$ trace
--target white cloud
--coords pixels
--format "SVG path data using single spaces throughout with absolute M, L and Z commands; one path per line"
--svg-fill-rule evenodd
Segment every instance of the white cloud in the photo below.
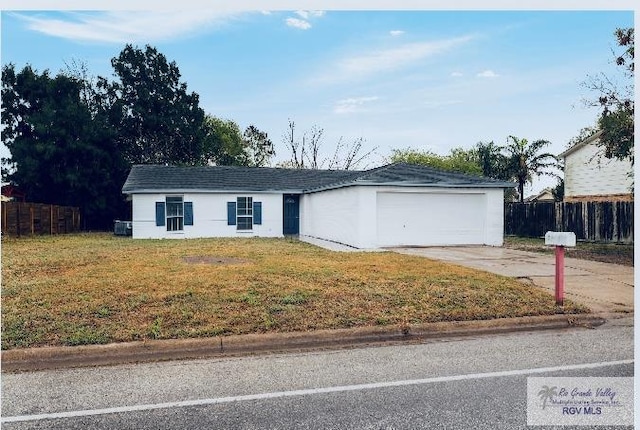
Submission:
M 303 30 L 307 30 L 311 28 L 311 24 L 307 21 L 296 18 L 291 18 L 291 17 L 286 19 L 286 24 L 291 27 Z
M 319 18 L 325 15 L 324 11 L 303 10 L 299 10 L 294 13 L 301 18 L 290 17 L 286 19 L 286 24 L 291 27 L 303 30 L 307 30 L 312 27 L 311 20 L 315 18 Z
M 149 43 L 184 36 L 212 26 L 223 24 L 236 14 L 207 10 L 198 10 L 186 9 L 174 11 L 134 11 L 86 12 L 80 12 L 66 13 L 63 18 L 54 18 L 30 16 L 18 13 L 14 14 L 27 23 L 28 29 L 56 37 L 78 41 L 118 43 L 127 43 L 140 42 Z
M 341 100 L 335 103 L 334 109 L 334 113 L 340 114 L 351 113 L 359 111 L 362 106 L 368 103 L 374 102 L 380 98 L 376 96 L 367 96 L 369 97 L 349 98 Z
M 312 10 L 299 10 L 295 12 L 295 13 L 302 18 L 306 20 L 312 18 L 319 18 L 323 16 L 324 16 L 325 12 L 324 11 Z
M 394 37 L 400 36 L 406 33 L 404 32 L 406 31 L 398 30 L 393 30 L 389 32 L 390 35 Z
M 417 63 L 427 58 L 450 50 L 471 40 L 470 36 L 456 38 L 443 40 L 404 44 L 394 48 L 373 50 L 367 54 L 353 56 L 345 59 L 339 60 L 336 67 L 331 68 L 331 73 L 325 76 L 323 80 L 341 80 L 357 78 L 378 73 L 400 69 Z
M 493 71 L 491 70 L 486 70 L 477 74 L 477 77 L 484 78 L 495 78 L 500 76 Z
M 463 73 L 458 71 L 455 71 L 451 73 L 451 76 L 454 77 L 462 77 L 463 75 Z

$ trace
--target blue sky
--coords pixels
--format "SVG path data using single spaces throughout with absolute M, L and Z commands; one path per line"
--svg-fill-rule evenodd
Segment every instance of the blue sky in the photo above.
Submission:
M 633 26 L 634 11 L 361 11 L 324 10 L 320 11 L 229 11 L 185 8 L 181 10 L 78 12 L 1 11 L 1 64 L 13 63 L 20 69 L 27 63 L 40 70 L 57 72 L 73 59 L 86 62 L 92 74 L 111 77 L 110 59 L 119 53 L 126 43 L 151 44 L 177 64 L 190 91 L 199 93 L 201 106 L 208 114 L 235 120 L 242 128 L 252 124 L 267 132 L 276 145 L 276 162 L 289 158 L 282 139 L 291 118 L 301 133 L 315 125 L 325 130 L 325 156 L 330 156 L 340 136 L 348 142 L 363 136 L 366 150 L 378 147 L 369 165 L 382 164 L 393 148 L 412 148 L 446 154 L 453 147 L 469 148 L 480 141 L 504 144 L 508 136 L 551 140 L 550 152 L 557 154 L 564 150 L 568 140 L 596 122 L 597 110 L 585 108 L 581 99 L 596 96 L 580 85 L 589 76 L 603 72 L 615 77 L 611 49 L 615 47 L 613 33 L 616 28 Z M 554 181 L 537 181 L 527 192 L 535 192 Z

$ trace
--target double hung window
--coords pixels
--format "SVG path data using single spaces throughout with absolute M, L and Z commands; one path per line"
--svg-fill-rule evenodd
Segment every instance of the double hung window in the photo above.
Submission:
M 179 196 L 170 196 L 166 198 L 166 223 L 167 231 L 182 231 L 184 224 L 184 210 L 183 197 Z
M 253 230 L 253 201 L 252 197 L 237 197 L 237 230 Z

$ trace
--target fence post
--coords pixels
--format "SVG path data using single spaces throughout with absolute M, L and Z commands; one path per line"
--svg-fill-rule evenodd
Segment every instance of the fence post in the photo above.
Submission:
M 620 230 L 618 224 L 618 203 L 620 202 L 613 202 L 612 207 L 612 225 L 613 223 L 612 240 L 614 240 L 619 242 L 621 241 L 621 237 Z
M 17 236 L 20 237 L 21 235 L 21 225 L 20 227 L 21 221 L 21 212 L 20 207 L 21 209 L 21 203 L 18 203 L 16 207 L 17 208 L 16 213 L 17 223 L 16 221 Z
M 7 225 L 7 205 L 4 201 L 1 205 L 2 216 L 2 220 L 3 224 L 2 225 L 4 234 L 8 234 Z
M 30 226 L 30 230 L 32 237 L 34 234 L 34 220 L 33 205 L 29 205 Z

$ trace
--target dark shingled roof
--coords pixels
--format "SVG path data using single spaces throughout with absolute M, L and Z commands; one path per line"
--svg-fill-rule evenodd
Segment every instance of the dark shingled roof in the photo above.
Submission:
M 516 184 L 480 177 L 438 170 L 428 167 L 403 163 L 395 163 L 374 169 L 363 171 L 325 170 L 238 167 L 234 166 L 201 166 L 197 167 L 152 165 L 134 165 L 131 170 L 122 190 L 124 194 L 151 192 L 220 191 L 251 191 L 256 192 L 275 191 L 296 193 L 318 191 L 355 185 L 387 185 L 410 186 L 494 188 L 510 188 Z

